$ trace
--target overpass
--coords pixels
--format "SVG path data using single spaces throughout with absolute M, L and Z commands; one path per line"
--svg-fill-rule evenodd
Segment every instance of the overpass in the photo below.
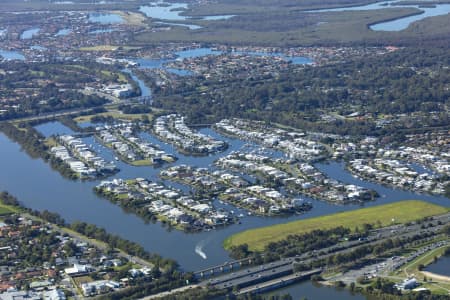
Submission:
M 307 278 L 313 275 L 318 274 L 323 271 L 320 267 L 309 271 L 301 272 L 292 274 L 271 280 L 258 284 L 247 287 L 240 290 L 236 295 L 240 295 L 250 293 L 259 293 L 267 291 L 285 286 Z
M 103 107 L 103 105 L 99 105 L 101 106 L 95 106 L 87 108 L 79 109 L 73 109 L 63 110 L 52 112 L 36 115 L 38 116 L 33 116 L 18 118 L 13 118 L 1 121 L 0 122 L 26 122 L 33 121 L 48 120 L 52 120 L 58 118 L 58 117 L 76 115 L 82 113 L 93 113 L 95 108 Z
M 136 96 L 138 97 L 134 97 L 121 100 L 121 102 L 126 103 L 137 103 L 142 104 L 151 105 L 153 101 L 152 98 L 152 96 Z
M 198 286 L 210 286 L 219 289 L 230 289 L 237 287 L 244 291 L 248 290 L 257 292 L 261 287 L 273 288 L 278 284 L 286 284 L 283 280 L 297 280 L 294 271 L 294 264 L 300 262 L 307 265 L 315 261 L 326 259 L 330 256 L 340 253 L 348 253 L 363 245 L 375 246 L 388 239 L 396 237 L 401 238 L 410 238 L 416 236 L 422 236 L 428 234 L 435 234 L 441 231 L 444 226 L 450 222 L 450 212 L 442 215 L 436 216 L 431 220 L 427 221 L 427 224 L 433 224 L 424 229 L 421 223 L 415 223 L 407 225 L 396 225 L 373 230 L 367 238 L 353 241 L 346 241 L 321 249 L 319 256 L 317 251 L 304 253 L 295 257 L 283 258 L 277 261 L 257 266 L 252 266 L 247 268 L 234 270 L 230 268 L 226 268 L 230 264 L 237 267 L 239 262 L 245 263 L 241 260 L 232 262 L 195 272 L 201 275 L 202 271 L 208 273 L 209 277 L 204 274 L 201 282 Z M 215 273 L 216 268 L 219 268 L 220 273 L 226 273 L 224 274 Z M 311 271 L 319 273 L 317 268 Z M 219 275 L 216 277 L 211 277 L 214 275 Z M 306 277 L 307 273 L 302 274 Z
M 254 259 L 250 257 L 251 258 L 245 258 L 243 259 L 226 262 L 223 264 L 214 266 L 194 272 L 194 276 L 197 278 L 203 278 L 216 275 L 223 273 L 232 271 L 233 270 L 241 267 L 244 265 L 251 265 Z
M 241 270 L 224 275 L 202 282 L 204 284 L 209 285 L 217 289 L 228 289 L 236 286 L 241 288 L 272 280 L 284 276 L 294 273 L 294 269 L 293 265 L 294 259 L 290 258 L 286 258 L 281 260 Z

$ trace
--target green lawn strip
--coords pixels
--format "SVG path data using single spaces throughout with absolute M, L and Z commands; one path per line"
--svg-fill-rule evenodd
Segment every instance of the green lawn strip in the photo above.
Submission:
M 356 227 L 360 227 L 365 224 L 369 224 L 385 226 L 409 222 L 426 217 L 436 215 L 443 214 L 449 211 L 448 208 L 421 201 L 413 200 L 408 200 L 388 204 L 328 215 L 310 219 L 302 220 L 244 231 L 228 237 L 224 242 L 225 249 L 229 249 L 233 246 L 248 244 L 250 250 L 263 250 L 267 244 L 284 239 L 289 235 L 302 234 L 317 229 L 328 229 L 340 226 L 352 229 Z
M 435 256 L 438 257 L 442 256 L 444 254 L 445 250 L 448 246 L 442 246 L 426 253 L 409 263 L 402 269 L 409 274 L 413 273 L 418 274 L 419 274 L 418 266 L 421 265 L 427 266 L 433 262 Z
M 1 203 L 2 200 L 0 199 L 0 216 L 8 215 L 14 213 L 19 213 L 20 211 L 19 209 L 9 205 L 4 205 L 6 204 Z
M 13 213 L 15 212 L 6 207 L 0 206 L 0 216 L 3 216 L 8 215 Z
M 140 120 L 143 116 L 148 116 L 151 121 L 153 118 L 153 114 L 151 113 L 137 114 L 125 114 L 118 111 L 109 111 L 107 112 L 101 113 L 76 117 L 74 120 L 79 123 L 86 122 L 90 122 L 93 117 L 96 116 L 100 116 L 107 117 L 109 116 L 114 118 L 115 119 Z
M 141 160 L 136 160 L 131 162 L 130 164 L 134 166 L 149 166 L 153 164 L 149 159 L 145 159 Z

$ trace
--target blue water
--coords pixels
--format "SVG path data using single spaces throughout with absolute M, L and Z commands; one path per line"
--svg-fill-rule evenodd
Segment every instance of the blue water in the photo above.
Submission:
M 1 50 L 0 48 L 0 57 L 2 57 L 6 60 L 25 60 L 25 56 L 19 52 L 15 51 L 11 51 Z
M 195 48 L 197 49 L 192 49 L 175 52 L 176 55 L 181 59 L 188 58 L 192 58 L 204 56 L 209 55 L 219 55 L 223 53 L 222 51 L 213 50 L 210 48 Z
M 138 64 L 139 62 L 139 67 L 145 69 L 162 68 L 164 63 L 169 61 L 171 60 L 161 59 L 152 59 L 141 58 L 133 60 L 136 61 Z
M 78 126 L 82 128 L 86 128 L 92 126 L 94 127 L 98 125 L 96 124 L 92 123 L 88 121 L 84 122 L 78 123 Z
M 20 36 L 21 39 L 30 39 L 34 37 L 40 30 L 40 28 L 31 28 L 33 29 L 24 30 Z
M 35 130 L 36 129 L 42 134 L 46 137 L 48 137 L 52 135 L 69 135 L 74 134 L 73 130 L 72 130 L 58 121 L 54 121 L 35 126 Z
M 420 194 L 407 191 L 406 190 L 396 189 L 378 184 L 373 182 L 369 182 L 355 177 L 345 169 L 344 163 L 338 162 L 332 162 L 328 163 L 319 163 L 315 165 L 318 169 L 330 177 L 335 178 L 347 184 L 353 184 L 377 191 L 381 197 L 375 201 L 366 203 L 365 206 L 369 206 L 393 202 L 403 200 L 421 200 L 444 206 L 450 206 L 450 200 L 442 196 L 437 196 L 426 194 Z
M 241 225 L 236 224 L 220 229 L 198 233 L 188 234 L 175 230 L 169 231 L 159 223 L 148 225 L 135 215 L 124 212 L 121 208 L 94 194 L 92 189 L 99 181 L 88 182 L 72 181 L 63 178 L 47 164 L 40 159 L 33 159 L 20 150 L 20 146 L 0 134 L 0 144 L 2 151 L 0 158 L 0 190 L 7 190 L 18 197 L 25 205 L 33 209 L 42 210 L 46 209 L 58 213 L 68 221 L 82 220 L 103 227 L 110 232 L 139 243 L 149 250 L 177 260 L 185 270 L 196 270 L 230 260 L 227 254 L 221 247 L 222 242 L 228 235 L 244 230 L 299 219 L 303 219 L 335 212 L 356 209 L 361 205 L 336 205 L 310 199 L 314 206 L 310 212 L 300 216 L 296 215 L 288 218 L 277 217 L 273 218 L 252 216 L 243 218 Z M 414 198 L 450 206 L 449 200 L 441 197 L 425 196 L 391 189 L 358 180 L 345 171 L 341 163 L 317 164 L 317 166 L 335 178 L 345 182 L 360 184 L 386 194 L 384 198 L 365 204 L 369 206 Z M 225 137 L 210 129 L 202 129 L 201 132 L 228 142 L 230 146 L 224 153 L 203 157 L 194 157 L 181 154 L 172 146 L 147 133 L 140 136 L 158 145 L 165 151 L 176 156 L 180 159 L 171 165 L 186 164 L 201 167 L 211 167 L 216 159 L 233 151 L 241 149 L 247 143 L 241 140 Z M 304 282 L 276 291 L 280 295 L 289 293 L 297 300 L 305 296 L 309 299 L 348 299 L 361 300 L 365 298 L 360 295 L 353 296 L 349 291 L 339 291 L 332 288 L 318 288 L 310 282 Z M 130 166 L 120 161 L 116 161 L 120 171 L 114 178 L 125 178 L 146 177 L 159 182 L 158 174 L 161 168 Z M 38 130 L 47 136 L 58 133 L 63 134 L 71 134 L 71 130 L 57 121 L 37 126 Z M 114 159 L 114 153 L 101 145 L 92 137 L 82 139 L 106 160 Z M 204 259 L 195 253 L 195 247 L 200 244 L 204 245 L 202 249 L 208 258 Z M 216 206 L 241 212 L 230 205 L 214 202 Z M 166 181 L 166 184 L 188 191 L 187 187 Z
M 368 299 L 364 296 L 359 294 L 352 294 L 349 290 L 343 289 L 337 289 L 333 287 L 323 286 L 317 284 L 310 281 L 305 281 L 300 283 L 270 292 L 265 293 L 264 295 L 267 296 L 279 295 L 280 296 L 287 294 L 291 295 L 293 299 L 297 300 L 305 298 L 309 300 L 320 300 L 324 299 L 343 300 L 351 299 L 354 300 L 363 300 Z
M 113 14 L 109 13 L 110 14 L 100 13 L 92 13 L 90 14 L 89 15 L 89 21 L 92 22 L 103 24 L 115 24 L 124 23 L 124 21 L 122 17 L 121 16 L 117 14 Z
M 140 11 L 150 18 L 172 21 L 184 21 L 192 19 L 196 19 L 208 21 L 223 20 L 230 19 L 236 15 L 225 15 L 203 16 L 196 16 L 194 17 L 181 15 L 188 7 L 188 3 L 164 3 L 165 6 L 158 6 L 158 3 L 150 3 L 150 6 L 141 6 L 138 11 Z M 186 27 L 191 30 L 197 30 L 203 27 L 195 24 L 178 23 L 164 22 L 157 22 L 155 23 L 176 26 Z
M 151 96 L 152 94 L 150 88 L 146 86 L 146 84 L 140 79 L 135 75 L 133 73 L 131 70 L 126 69 L 122 71 L 129 74 L 132 78 L 138 85 L 141 91 L 141 96 Z
M 192 75 L 193 73 L 187 70 L 168 68 L 164 68 L 164 64 L 173 60 L 169 59 L 151 59 L 141 58 L 139 59 L 133 59 L 138 63 L 140 68 L 146 69 L 150 69 L 159 68 L 164 69 L 175 74 L 183 76 Z M 180 59 L 198 57 L 208 55 L 217 55 L 222 53 L 222 51 L 216 51 L 209 48 L 195 48 L 197 49 L 192 49 L 175 52 L 175 54 L 179 60 Z
M 352 11 L 373 10 L 380 9 L 389 8 L 391 3 L 394 3 L 394 1 L 386 1 L 382 2 L 377 2 L 365 5 L 357 6 L 341 7 L 325 9 L 324 9 L 311 10 L 307 12 L 331 12 Z
M 54 35 L 57 36 L 65 36 L 71 33 L 73 31 L 70 29 L 61 29 Z
M 301 65 L 306 64 L 310 64 L 314 62 L 313 60 L 307 57 L 286 57 L 294 64 L 299 64 Z
M 428 17 L 438 16 L 445 15 L 450 13 L 450 4 L 441 4 L 443 5 L 438 5 L 434 8 L 425 8 L 417 6 L 406 6 L 409 7 L 414 7 L 420 9 L 424 13 L 394 20 L 380 23 L 370 26 L 370 29 L 377 31 L 400 31 L 406 29 L 411 23 L 422 20 Z
M 142 6 L 138 9 L 148 17 L 158 19 L 177 21 L 182 20 L 188 20 L 192 18 L 204 20 L 209 21 L 219 20 L 223 20 L 230 19 L 236 15 L 224 15 L 202 16 L 197 16 L 193 17 L 181 15 L 188 7 L 188 3 L 164 3 L 168 6 L 157 6 L 157 3 L 151 3 L 151 6 Z
M 182 76 L 186 76 L 193 75 L 193 73 L 187 70 L 169 68 L 165 68 L 164 64 L 174 60 L 172 59 L 151 59 L 142 58 L 138 59 L 132 59 L 138 63 L 140 68 L 147 69 L 145 68 L 152 69 L 157 68 L 164 69 L 172 73 Z M 204 56 L 209 55 L 218 55 L 223 54 L 223 51 L 215 50 L 208 48 L 194 48 L 196 49 L 191 49 L 180 51 L 175 52 L 177 59 L 192 58 Z M 232 53 L 253 55 L 258 56 L 275 56 L 284 58 L 286 61 L 290 61 L 294 64 L 309 64 L 313 62 L 310 58 L 304 57 L 295 57 L 287 56 L 281 53 L 252 52 L 237 51 Z
M 226 20 L 236 16 L 237 15 L 216 15 L 214 16 L 202 16 L 201 19 L 204 20 L 210 21 L 219 20 Z
M 409 164 L 409 167 L 415 171 L 421 174 L 426 173 L 431 175 L 438 176 L 438 174 L 434 171 L 425 167 L 426 166 L 424 166 L 420 164 L 413 163 Z
M 423 12 L 422 14 L 400 18 L 395 20 L 383 22 L 378 23 L 370 26 L 370 29 L 377 31 L 400 31 L 405 29 L 412 23 L 423 19 L 429 17 L 443 15 L 450 13 L 450 4 L 436 4 L 435 7 L 420 7 L 417 5 L 390 5 L 398 1 L 387 1 L 385 2 L 381 2 L 360 6 L 347 7 L 343 7 L 328 9 L 324 9 L 309 11 L 312 12 L 329 12 L 352 11 L 360 11 L 367 10 L 384 9 L 403 7 L 416 8 Z M 426 4 L 426 1 L 423 2 Z
M 138 9 L 148 17 L 157 19 L 170 20 L 174 21 L 177 20 L 185 20 L 189 17 L 179 15 L 187 8 L 187 3 L 176 3 L 168 4 L 168 6 L 156 6 L 155 3 L 150 3 L 155 6 L 142 6 Z
M 435 262 L 429 265 L 425 268 L 425 272 L 426 271 L 446 276 L 450 276 L 450 256 L 442 256 Z
M 160 223 L 146 224 L 137 216 L 126 213 L 119 207 L 95 195 L 91 189 L 100 181 L 85 182 L 71 181 L 63 178 L 47 164 L 40 159 L 32 159 L 21 150 L 19 146 L 0 134 L 0 144 L 2 151 L 0 158 L 0 190 L 7 190 L 18 197 L 28 207 L 41 210 L 45 209 L 56 212 L 69 221 L 80 220 L 98 225 L 113 233 L 139 243 L 149 250 L 177 260 L 185 270 L 195 270 L 229 260 L 227 253 L 222 247 L 222 242 L 226 237 L 239 231 L 294 220 L 360 208 L 360 204 L 336 205 L 303 197 L 312 202 L 314 208 L 306 214 L 287 217 L 265 217 L 249 216 L 242 219 L 242 225 L 236 224 L 213 231 L 188 234 L 175 230 L 168 232 Z M 222 136 L 213 130 L 206 128 L 202 132 L 229 143 L 229 147 L 225 152 L 203 157 L 186 156 L 180 153 L 171 145 L 165 143 L 150 134 L 142 134 L 145 139 L 158 145 L 165 151 L 179 158 L 175 163 L 163 166 L 163 168 L 172 165 L 187 164 L 199 167 L 211 167 L 216 159 L 233 151 L 241 149 L 247 142 Z M 389 196 L 365 204 L 371 206 L 406 199 L 418 199 L 450 206 L 449 200 L 445 198 L 421 195 L 395 190 L 367 183 L 371 187 Z M 126 178 L 144 177 L 158 181 L 160 168 L 146 167 L 134 167 L 118 161 L 117 165 L 121 171 L 113 177 Z M 47 136 L 58 133 L 62 134 L 71 133 L 70 129 L 56 122 L 38 125 L 37 129 Z M 351 181 L 353 177 L 344 170 L 340 164 L 322 165 L 336 178 L 343 181 Z M 87 138 L 86 142 L 91 145 L 96 152 L 107 160 L 114 158 L 112 151 L 100 145 L 92 138 Z M 198 243 L 204 244 L 203 249 L 207 256 L 205 260 L 193 251 Z M 223 206 L 238 211 L 230 205 Z

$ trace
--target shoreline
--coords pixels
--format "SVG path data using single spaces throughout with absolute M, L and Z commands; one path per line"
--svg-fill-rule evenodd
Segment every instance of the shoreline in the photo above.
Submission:
M 400 16 L 386 19 L 370 23 L 369 23 L 366 25 L 367 29 L 373 32 L 378 32 L 382 31 L 383 32 L 387 32 L 384 30 L 375 30 L 371 28 L 371 27 L 376 25 L 394 21 L 410 17 L 423 14 L 425 13 L 425 11 L 412 7 L 412 9 L 418 10 L 418 11 L 407 14 Z M 405 30 L 412 24 L 410 23 L 407 28 L 401 30 L 399 31 Z M 400 7 L 395 7 L 398 8 L 402 8 Z M 409 7 L 404 7 L 407 8 Z M 386 31 L 389 32 L 391 31 Z
M 421 271 L 421 275 L 422 274 L 427 277 L 437 280 L 441 281 L 450 282 L 450 276 L 443 275 L 434 273 L 427 271 Z

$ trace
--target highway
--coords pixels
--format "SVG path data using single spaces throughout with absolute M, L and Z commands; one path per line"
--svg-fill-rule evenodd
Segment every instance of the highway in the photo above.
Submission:
M 281 277 L 293 274 L 294 262 L 308 264 L 316 260 L 320 260 L 339 253 L 347 253 L 354 250 L 356 246 L 365 245 L 375 245 L 381 243 L 385 240 L 391 238 L 406 238 L 429 233 L 435 233 L 442 229 L 446 224 L 450 223 L 450 213 L 443 215 L 434 217 L 433 220 L 423 222 L 419 224 L 414 223 L 408 226 L 402 225 L 395 225 L 374 230 L 372 230 L 367 238 L 350 241 L 345 241 L 330 247 L 321 249 L 318 251 L 308 252 L 295 257 L 284 258 L 280 260 L 265 264 L 235 271 L 202 281 L 199 285 L 204 286 L 209 285 L 218 289 L 225 289 L 237 286 L 241 288 L 258 285 L 261 286 L 262 283 L 273 281 Z M 431 228 L 428 224 L 432 224 Z M 320 251 L 321 255 L 317 255 Z
M 304 272 L 291 274 L 283 277 L 268 281 L 264 282 L 261 284 L 250 286 L 246 288 L 240 290 L 237 294 L 239 295 L 248 293 L 252 293 L 265 291 L 271 289 L 298 281 L 315 274 L 322 272 L 322 269 L 318 268 L 313 270 Z
M 35 116 L 21 118 L 4 120 L 0 122 L 27 122 L 31 121 L 44 120 L 66 116 L 77 114 L 85 112 L 89 112 L 96 108 L 103 107 L 103 105 L 99 106 L 98 106 L 82 109 L 74 109 L 66 110 L 55 112 L 48 113 Z

